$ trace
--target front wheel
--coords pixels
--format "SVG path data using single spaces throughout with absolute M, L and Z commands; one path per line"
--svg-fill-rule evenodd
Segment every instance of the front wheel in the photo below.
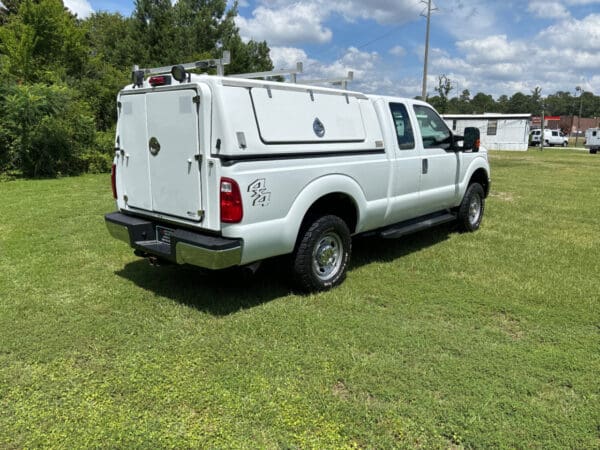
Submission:
M 345 222 L 337 216 L 327 215 L 317 219 L 299 235 L 299 241 L 293 255 L 293 264 L 292 268 L 294 281 L 301 290 L 309 292 L 326 290 L 338 285 L 344 280 L 351 253 L 351 238 L 349 229 Z
M 562 147 L 567 147 L 567 143 L 563 141 Z
M 485 196 L 483 188 L 479 183 L 473 183 L 468 187 L 458 210 L 458 223 L 461 230 L 470 232 L 475 231 L 479 228 L 483 217 L 485 205 Z
M 597 153 L 597 149 L 593 148 L 595 149 L 590 149 L 590 154 L 595 154 Z

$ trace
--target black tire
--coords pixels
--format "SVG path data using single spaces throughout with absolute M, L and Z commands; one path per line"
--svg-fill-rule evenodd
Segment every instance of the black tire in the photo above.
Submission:
M 479 229 L 483 217 L 485 206 L 485 196 L 483 188 L 479 183 L 472 183 L 467 189 L 458 210 L 457 220 L 461 230 L 467 232 L 472 232 Z
M 563 147 L 567 147 L 567 143 L 563 141 L 562 146 Z
M 549 142 L 548 141 L 544 141 L 544 145 L 548 147 L 550 146 Z
M 590 154 L 595 154 L 597 153 L 597 149 L 590 149 Z
M 292 273 L 294 281 L 298 288 L 305 292 L 324 291 L 340 284 L 345 278 L 351 253 L 352 242 L 349 229 L 345 222 L 337 216 L 327 215 L 318 218 L 307 227 L 301 230 L 296 248 L 293 254 L 292 267 Z

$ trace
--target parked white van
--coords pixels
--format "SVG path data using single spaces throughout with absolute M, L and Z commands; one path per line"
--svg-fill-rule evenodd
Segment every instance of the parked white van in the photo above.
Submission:
M 351 254 L 352 236 L 367 233 L 393 239 L 438 224 L 456 220 L 462 230 L 473 231 L 479 229 L 490 187 L 490 169 L 486 150 L 479 147 L 479 130 L 467 129 L 464 137 L 453 135 L 436 111 L 426 103 L 412 99 L 378 96 L 316 86 L 249 79 L 249 75 L 234 77 L 189 74 L 184 66 L 134 71 L 134 82 L 118 94 L 118 120 L 112 182 L 117 211 L 105 217 L 111 235 L 128 243 L 139 256 L 214 269 L 248 265 L 279 255 L 290 255 L 290 270 L 297 285 L 304 291 L 324 290 L 343 281 Z
M 544 129 L 544 146 L 559 146 L 566 147 L 568 144 L 568 137 L 563 134 L 561 130 L 556 130 Z M 538 129 L 531 132 L 531 142 L 533 146 L 539 146 L 541 138 L 542 130 Z

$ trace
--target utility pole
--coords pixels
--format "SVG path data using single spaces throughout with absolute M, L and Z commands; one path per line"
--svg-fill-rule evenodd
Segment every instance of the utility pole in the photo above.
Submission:
M 540 147 L 540 151 L 544 151 L 544 142 L 545 116 L 545 102 L 542 102 L 541 121 L 541 127 L 540 144 L 539 142 Z
M 584 92 L 582 88 L 580 86 L 576 86 L 576 91 L 580 93 L 580 105 L 578 119 L 578 123 L 576 136 L 575 143 L 575 147 L 577 147 L 579 134 L 580 130 L 580 124 L 582 112 L 582 96 Z
M 421 15 L 422 16 L 426 17 L 427 21 L 426 30 L 425 51 L 424 60 L 423 81 L 422 84 L 422 94 L 421 99 L 426 102 L 427 94 L 427 81 L 428 61 L 429 45 L 430 29 L 430 25 L 431 13 L 438 8 L 432 8 L 432 0 L 421 0 L 421 3 L 426 4 L 426 8 Z M 425 11 L 427 11 L 425 16 Z

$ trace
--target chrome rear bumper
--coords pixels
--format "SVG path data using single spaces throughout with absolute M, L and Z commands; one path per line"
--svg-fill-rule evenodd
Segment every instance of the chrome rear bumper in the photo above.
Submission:
M 116 239 L 126 242 L 133 248 L 149 256 L 154 256 L 165 259 L 178 264 L 188 264 L 210 269 L 222 269 L 240 264 L 242 253 L 242 240 L 219 237 L 178 228 L 168 225 L 115 212 L 106 215 L 105 220 L 109 233 Z M 168 228 L 170 232 L 168 238 L 159 240 L 156 228 L 157 226 Z

